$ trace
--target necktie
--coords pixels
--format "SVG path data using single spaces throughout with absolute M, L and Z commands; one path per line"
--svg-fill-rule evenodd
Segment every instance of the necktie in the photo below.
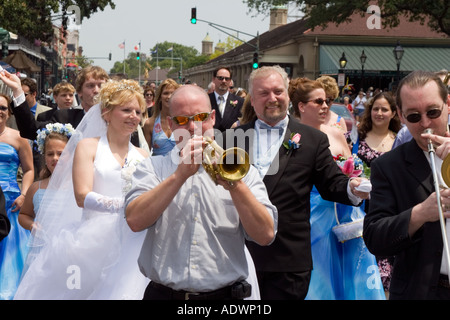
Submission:
M 224 98 L 223 96 L 219 96 L 219 111 L 222 117 L 223 117 L 225 107 L 225 103 Z

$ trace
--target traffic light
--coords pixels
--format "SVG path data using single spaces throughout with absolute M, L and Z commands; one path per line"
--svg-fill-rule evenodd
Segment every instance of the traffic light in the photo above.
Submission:
M 257 69 L 259 67 L 258 58 L 258 52 L 254 52 L 253 57 L 253 63 L 252 65 L 253 69 Z
M 112 57 L 112 53 L 109 53 L 109 61 L 111 61 Z
M 191 18 L 190 20 L 192 24 L 196 24 L 197 20 L 196 15 L 196 8 L 194 7 L 195 8 L 191 8 Z
M 140 60 L 140 52 L 137 52 L 137 54 L 136 59 L 139 60 Z

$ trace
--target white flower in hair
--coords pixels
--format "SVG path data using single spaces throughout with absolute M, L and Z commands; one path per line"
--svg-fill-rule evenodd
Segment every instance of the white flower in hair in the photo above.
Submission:
M 45 128 L 37 130 L 37 137 L 35 141 L 34 141 L 37 145 L 38 149 L 41 154 L 43 154 L 44 150 L 45 141 L 48 135 L 52 132 L 58 133 L 67 136 L 67 138 L 70 138 L 75 131 L 73 127 L 70 123 L 66 124 L 56 123 L 50 123 L 45 126 Z

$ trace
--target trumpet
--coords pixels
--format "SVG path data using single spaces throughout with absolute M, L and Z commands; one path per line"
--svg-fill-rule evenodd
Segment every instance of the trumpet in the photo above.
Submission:
M 216 175 L 218 175 L 231 184 L 235 181 L 239 181 L 246 176 L 249 170 L 250 166 L 249 156 L 247 152 L 241 148 L 233 147 L 225 150 L 218 145 L 216 141 L 209 137 L 203 137 L 204 140 L 207 145 L 203 151 L 203 166 L 213 180 L 217 185 L 217 180 Z
M 440 186 L 437 174 L 437 171 L 434 159 L 435 154 L 435 150 L 433 145 L 431 139 L 428 139 L 428 149 L 433 177 L 434 184 L 437 201 L 437 204 L 439 212 L 439 218 L 444 247 L 445 255 L 447 260 L 448 274 L 450 281 L 450 254 L 445 224 L 445 219 L 443 213 L 441 201 L 440 196 Z M 449 177 L 449 166 L 450 156 L 447 156 L 445 160 L 443 161 L 441 169 L 441 173 L 444 180 L 447 185 L 450 185 L 448 181 Z M 432 129 L 429 128 L 424 131 L 424 133 L 433 133 Z

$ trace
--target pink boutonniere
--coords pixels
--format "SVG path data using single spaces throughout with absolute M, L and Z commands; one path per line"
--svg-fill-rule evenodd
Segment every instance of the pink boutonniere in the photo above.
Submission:
M 292 133 L 291 136 L 290 140 L 286 143 L 286 142 L 283 143 L 284 147 L 287 149 L 287 155 L 293 148 L 294 150 L 299 148 L 301 144 L 299 143 L 301 138 L 301 135 L 298 133 Z
M 236 107 L 237 103 L 238 105 L 238 100 L 233 100 L 235 101 L 230 101 L 230 104 L 234 107 Z

